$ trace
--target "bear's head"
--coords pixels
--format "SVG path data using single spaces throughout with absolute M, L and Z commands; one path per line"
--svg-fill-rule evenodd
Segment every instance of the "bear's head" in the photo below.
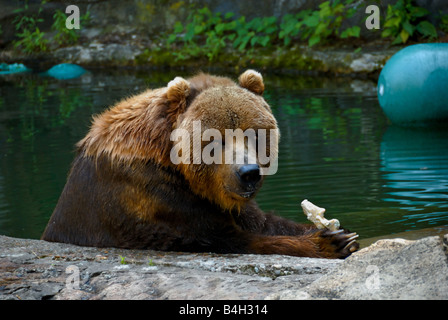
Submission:
M 93 159 L 106 159 L 119 170 L 131 165 L 134 171 L 145 167 L 149 160 L 162 167 L 170 167 L 183 175 L 194 193 L 215 203 L 227 210 L 240 209 L 245 202 L 254 197 L 261 186 L 265 175 L 276 171 L 278 147 L 278 132 L 277 123 L 269 106 L 263 98 L 264 85 L 262 76 L 257 71 L 249 70 L 240 75 L 238 84 L 227 78 L 201 74 L 189 79 L 178 77 L 171 81 L 167 87 L 147 91 L 124 100 L 94 118 L 90 131 L 77 145 L 82 154 Z
M 176 119 L 170 137 L 172 144 L 170 155 L 171 162 L 183 175 L 189 183 L 193 192 L 214 202 L 228 210 L 239 210 L 244 203 L 255 196 L 262 184 L 265 175 L 276 171 L 278 147 L 278 130 L 277 123 L 269 106 L 262 96 L 264 89 L 263 77 L 257 71 L 249 70 L 240 75 L 238 85 L 229 79 L 202 74 L 187 80 L 177 77 L 168 84 L 167 96 Z

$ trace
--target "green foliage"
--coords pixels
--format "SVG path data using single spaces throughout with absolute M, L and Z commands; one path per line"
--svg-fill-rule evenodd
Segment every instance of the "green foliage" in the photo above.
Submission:
M 301 22 L 299 22 L 300 17 L 301 13 L 306 13 L 303 11 L 297 15 L 287 14 L 284 16 L 280 24 L 280 26 L 279 39 L 283 39 L 284 44 L 285 46 L 289 46 L 294 38 L 299 34 L 301 25 Z M 309 10 L 305 11 L 309 12 Z
M 45 33 L 39 29 L 38 24 L 44 21 L 41 17 L 43 6 L 48 1 L 42 0 L 36 14 L 27 14 L 29 7 L 27 0 L 22 7 L 14 11 L 17 15 L 13 22 L 15 26 L 18 40 L 14 41 L 14 47 L 20 49 L 26 53 L 32 53 L 46 51 L 48 50 L 49 40 L 45 37 Z M 68 45 L 76 43 L 78 41 L 79 35 L 75 29 L 68 29 L 66 26 L 66 21 L 67 17 L 65 13 L 59 10 L 56 10 L 53 19 L 52 29 L 56 31 L 56 35 L 52 39 L 59 45 Z M 80 17 L 80 21 L 81 23 L 89 21 L 90 17 L 90 13 L 88 12 Z
M 320 4 L 316 10 L 303 10 L 296 14 L 287 14 L 280 21 L 275 17 L 258 17 L 249 21 L 243 16 L 235 18 L 233 13 L 213 13 L 208 8 L 192 9 L 185 25 L 177 22 L 172 33 L 168 35 L 166 43 L 170 52 L 175 56 L 176 61 L 202 57 L 208 57 L 209 61 L 215 60 L 220 56 L 224 56 L 227 50 L 232 49 L 242 53 L 247 57 L 253 56 L 258 48 L 275 48 L 286 49 L 298 42 L 307 42 L 309 46 L 328 43 L 330 41 L 360 37 L 361 27 L 356 25 L 347 27 L 345 22 L 354 15 L 355 11 L 360 9 L 359 3 L 354 0 L 329 0 Z M 438 37 L 436 27 L 425 19 L 429 13 L 426 9 L 414 5 L 414 0 L 399 0 L 394 4 L 388 6 L 387 14 L 381 35 L 384 38 L 393 38 L 392 44 L 406 43 L 409 38 L 425 38 L 431 40 Z M 439 28 L 448 31 L 448 16 L 441 16 Z
M 247 22 L 244 16 L 234 19 L 234 14 L 230 12 L 225 14 L 213 13 L 206 7 L 199 9 L 193 10 L 187 19 L 187 23 L 183 25 L 178 21 L 174 26 L 173 32 L 167 36 L 167 44 L 171 49 L 181 45 L 182 50 L 174 50 L 173 54 L 178 61 L 206 55 L 211 62 L 221 53 L 228 48 L 232 48 L 242 52 L 251 52 L 257 48 L 269 48 L 281 42 L 287 47 L 295 40 L 299 39 L 307 42 L 310 46 L 327 41 L 331 36 L 340 38 L 359 37 L 360 27 L 354 26 L 341 31 L 342 22 L 353 15 L 354 9 L 348 6 L 355 0 L 345 0 L 343 4 L 338 0 L 323 2 L 316 11 L 305 10 L 295 15 L 285 15 L 280 23 L 276 17 L 257 17 Z
M 384 29 L 382 33 L 382 37 L 390 37 L 394 39 L 392 44 L 406 43 L 410 37 L 417 36 L 419 35 L 430 39 L 434 39 L 438 37 L 436 29 L 433 24 L 426 20 L 425 18 L 430 12 L 424 8 L 413 5 L 413 0 L 399 0 L 393 5 L 389 5 L 387 12 L 386 21 L 384 24 Z
M 442 15 L 440 18 L 439 27 L 443 32 L 448 33 L 448 15 Z
M 342 22 L 346 19 L 352 17 L 356 9 L 349 7 L 353 0 L 346 0 L 344 4 L 339 0 L 335 0 L 333 1 L 326 1 L 319 5 L 319 10 L 308 10 L 300 12 L 297 16 L 297 21 L 296 28 L 300 28 L 301 40 L 308 40 L 309 47 L 326 42 L 332 37 L 344 39 L 350 37 L 359 37 L 361 28 L 358 26 L 354 26 L 341 31 Z
M 74 29 L 68 29 L 66 26 L 67 15 L 60 10 L 56 10 L 55 14 L 53 16 L 53 20 L 52 29 L 57 32 L 53 39 L 60 45 L 74 44 L 78 41 L 79 35 L 78 30 Z M 88 12 L 80 17 L 80 23 L 89 21 L 90 17 L 90 12 Z
M 223 15 L 220 13 L 212 13 L 208 8 L 204 7 L 191 13 L 187 20 L 189 22 L 184 26 L 178 21 L 174 26 L 173 33 L 168 36 L 167 45 L 182 44 L 183 48 L 182 52 L 173 52 L 178 60 L 182 60 L 203 55 L 206 55 L 210 61 L 215 59 L 219 53 L 229 46 L 241 51 L 259 46 L 266 47 L 277 37 L 276 33 L 278 28 L 276 17 L 271 17 L 255 18 L 247 23 L 244 16 L 235 20 L 233 19 L 234 14 L 230 12 Z
M 265 47 L 272 43 L 276 39 L 278 30 L 277 21 L 276 17 L 257 17 L 246 23 L 244 17 L 237 20 L 237 34 L 233 43 L 233 47 L 241 51 L 245 50 L 248 46 L 253 47 L 262 46 L 260 47 Z
M 15 13 L 19 13 L 13 21 L 16 29 L 18 40 L 14 42 L 14 48 L 20 47 L 25 53 L 29 53 L 42 51 L 46 51 L 47 49 L 48 40 L 44 38 L 44 32 L 41 32 L 37 25 L 38 23 L 43 22 L 43 18 L 39 17 L 42 11 L 42 7 L 45 3 L 45 1 L 42 1 L 37 13 L 37 14 L 29 16 L 24 13 L 29 9 L 28 2 L 29 1 L 25 1 L 24 6 L 16 10 Z
M 120 255 L 119 256 L 120 260 L 120 264 L 123 265 L 129 264 L 128 263 L 128 261 L 127 263 L 126 258 Z
M 16 47 L 21 47 L 24 52 L 29 53 L 43 51 L 47 51 L 48 40 L 43 37 L 45 33 L 40 31 L 39 27 L 35 27 L 33 31 L 30 31 L 34 28 L 30 28 L 24 27 L 21 33 L 16 33 L 20 40 L 16 41 L 14 45 Z

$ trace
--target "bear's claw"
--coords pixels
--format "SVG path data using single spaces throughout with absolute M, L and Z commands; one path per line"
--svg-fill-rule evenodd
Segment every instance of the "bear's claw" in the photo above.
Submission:
M 333 258 L 345 258 L 347 257 L 359 249 L 359 245 L 356 241 L 359 235 L 348 231 L 343 229 L 332 231 L 327 229 L 323 230 L 319 230 L 318 233 L 320 237 L 318 241 L 322 257 Z

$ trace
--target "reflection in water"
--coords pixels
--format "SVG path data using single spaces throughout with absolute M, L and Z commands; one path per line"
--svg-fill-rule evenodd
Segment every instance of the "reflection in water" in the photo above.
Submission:
M 381 155 L 382 175 L 385 180 L 384 200 L 411 212 L 403 217 L 403 221 L 408 223 L 427 221 L 435 224 L 438 220 L 447 221 L 448 212 L 448 130 L 444 128 L 405 128 L 390 126 L 384 136 L 381 145 Z
M 378 106 L 373 85 L 373 91 L 367 90 L 360 94 L 353 90 L 353 83 L 342 81 L 332 81 L 308 82 L 303 87 L 293 88 L 278 88 L 268 92 L 267 99 L 272 105 L 280 127 L 281 137 L 278 174 L 267 179 L 257 201 L 265 210 L 274 210 L 278 213 L 300 222 L 307 222 L 299 203 L 305 198 L 318 205 L 327 209 L 327 217 L 332 218 L 338 217 L 345 228 L 355 230 L 363 236 L 367 236 L 389 232 L 382 227 L 381 223 L 370 225 L 370 220 L 383 220 L 380 215 L 384 212 L 379 197 L 381 186 L 379 179 L 379 163 L 378 159 L 379 145 L 386 121 Z
M 376 84 L 371 82 L 296 76 L 290 78 L 265 75 L 267 89 L 265 95 L 278 121 L 281 133 L 278 173 L 268 177 L 256 200 L 264 210 L 274 210 L 279 214 L 301 222 L 307 222 L 299 205 L 302 200 L 307 199 L 326 209 L 328 218 L 338 218 L 344 227 L 357 232 L 364 238 L 448 224 L 447 191 L 448 150 L 444 132 L 407 132 L 403 134 L 392 127 L 387 130 L 387 122 L 376 99 Z M 29 75 L 8 79 L 0 78 L 0 234 L 37 239 L 43 230 L 62 190 L 73 157 L 74 145 L 86 134 L 92 114 L 100 112 L 118 100 L 151 87 L 163 86 L 176 76 L 189 76 L 189 74 L 149 72 L 145 70 L 127 73 L 122 70 L 116 73 L 93 72 L 76 79 L 61 81 Z

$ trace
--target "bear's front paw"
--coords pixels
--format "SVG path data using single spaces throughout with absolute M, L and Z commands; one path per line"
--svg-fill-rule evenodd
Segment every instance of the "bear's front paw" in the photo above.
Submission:
M 334 231 L 324 229 L 316 232 L 318 236 L 317 241 L 316 241 L 319 248 L 319 254 L 325 258 L 345 258 L 347 257 L 359 249 L 359 244 L 355 241 L 358 237 L 357 233 L 352 233 L 347 230 L 342 229 Z

